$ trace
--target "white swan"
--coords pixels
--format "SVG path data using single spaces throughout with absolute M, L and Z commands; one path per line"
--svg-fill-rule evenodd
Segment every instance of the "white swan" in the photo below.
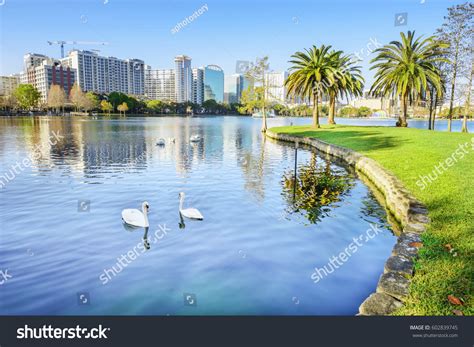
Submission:
M 199 142 L 201 141 L 201 137 L 197 134 L 194 134 L 196 135 L 192 135 L 190 138 L 190 141 L 193 142 Z
M 157 140 L 156 145 L 160 146 L 164 146 L 165 144 L 165 140 L 162 138 L 161 138 Z
M 175 138 L 169 138 L 169 142 L 171 143 L 175 143 Z
M 183 209 L 184 200 L 185 196 L 184 192 L 182 192 L 178 194 L 180 199 L 179 206 L 179 211 L 181 215 L 182 216 L 190 219 L 203 220 L 203 217 L 199 210 L 192 208 Z
M 124 209 L 122 212 L 122 220 L 127 224 L 138 227 L 149 227 L 149 223 L 147 213 L 148 215 L 149 205 L 146 201 L 142 203 L 142 212 L 137 209 Z

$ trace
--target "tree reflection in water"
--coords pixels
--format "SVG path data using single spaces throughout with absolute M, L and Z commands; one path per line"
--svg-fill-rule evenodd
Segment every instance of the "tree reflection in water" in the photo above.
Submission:
M 287 210 L 287 214 L 298 214 L 302 215 L 313 225 L 329 214 L 330 210 L 336 206 L 335 203 L 339 202 L 354 184 L 354 176 L 347 172 L 344 168 L 332 166 L 328 157 L 323 160 L 318 162 L 314 153 L 312 158 L 308 164 L 298 166 L 297 176 L 295 181 L 294 170 L 288 170 L 283 176 L 282 184 L 283 186 L 283 195 L 288 205 Z

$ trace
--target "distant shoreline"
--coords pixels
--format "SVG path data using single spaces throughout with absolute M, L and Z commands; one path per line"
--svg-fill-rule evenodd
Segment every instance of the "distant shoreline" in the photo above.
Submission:
M 26 113 L 20 114 L 10 114 L 0 113 L 0 117 L 52 117 L 50 118 L 59 117 L 87 118 L 94 119 L 97 117 L 104 118 L 109 117 L 113 118 L 124 117 L 124 116 L 118 113 L 113 113 L 109 115 L 101 113 L 94 115 L 84 116 L 78 115 L 72 115 L 68 113 L 63 115 L 59 114 L 57 115 L 37 112 L 30 115 Z M 156 117 L 156 118 L 165 117 L 185 117 L 194 118 L 217 117 L 229 116 L 234 117 L 245 117 L 252 118 L 252 115 L 236 114 L 197 114 L 193 115 L 179 114 L 150 114 L 142 113 L 140 114 L 126 114 L 125 117 Z M 336 116 L 336 118 L 341 119 L 368 120 L 392 120 L 396 121 L 398 117 L 342 117 Z M 276 118 L 282 118 L 295 119 L 306 118 L 310 119 L 313 116 L 293 116 L 277 115 Z M 428 121 L 430 118 L 415 117 L 417 118 L 408 118 L 408 120 Z M 462 121 L 464 118 L 453 118 L 452 121 Z M 441 120 L 448 120 L 448 118 L 436 118 L 434 122 Z M 474 118 L 468 118 L 467 122 L 473 122 Z M 329 118 L 326 116 L 320 116 L 321 119 Z M 271 117 L 266 119 L 272 119 Z

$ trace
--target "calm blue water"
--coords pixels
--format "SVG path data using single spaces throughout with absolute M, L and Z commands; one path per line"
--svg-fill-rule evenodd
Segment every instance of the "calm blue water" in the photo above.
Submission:
M 241 315 L 353 315 L 366 296 L 373 291 L 396 239 L 385 222 L 385 214 L 368 189 L 350 170 L 333 161 L 329 163 L 331 170 L 342 172 L 351 177 L 352 187 L 318 223 L 311 223 L 301 212 L 288 212 L 288 200 L 283 193 L 282 176 L 294 169 L 294 149 L 289 145 L 261 139 L 259 119 L 240 117 L 184 118 L 180 117 L 100 119 L 26 118 L 0 118 L 0 176 L 9 173 L 12 165 L 39 152 L 28 167 L 17 167 L 18 172 L 0 191 L 0 271 L 7 271 L 11 277 L 0 285 L 0 314 L 60 314 Z M 315 284 L 311 278 L 315 267 L 322 267 L 368 229 L 372 222 L 381 225 L 382 233 L 365 243 L 337 270 Z M 123 208 L 138 208 L 144 199 L 150 203 L 150 228 L 146 237 L 151 248 L 145 250 L 143 229 L 129 230 L 123 226 L 120 215 Z M 178 194 L 181 190 L 187 193 L 186 206 L 198 207 L 204 216 L 204 221 L 186 221 L 183 228 L 178 213 Z M 307 149 L 299 149 L 298 165 L 306 165 L 311 162 L 327 166 L 328 162 Z M 270 119 L 269 126 L 308 122 L 307 119 Z M 65 137 L 55 145 L 48 144 L 48 137 L 53 131 Z M 160 148 L 154 144 L 159 137 L 176 139 Z M 204 140 L 196 145 L 189 142 L 192 134 L 200 134 Z

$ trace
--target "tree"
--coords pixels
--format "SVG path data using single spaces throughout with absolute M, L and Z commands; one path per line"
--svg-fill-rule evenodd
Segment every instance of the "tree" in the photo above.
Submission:
M 117 109 L 118 111 L 123 112 L 124 116 L 125 116 L 126 111 L 128 111 L 128 106 L 126 102 L 124 102 L 118 106 Z
M 305 52 L 297 52 L 291 57 L 294 59 L 289 62 L 293 64 L 290 68 L 291 72 L 285 82 L 287 89 L 287 94 L 289 95 L 312 99 L 313 103 L 313 127 L 320 128 L 319 117 L 319 103 L 323 94 L 327 92 L 328 86 L 334 85 L 335 79 L 334 77 L 336 68 L 330 57 L 330 53 L 331 46 L 320 45 L 321 47 L 314 46 L 310 49 L 305 49 Z
M 278 116 L 279 115 L 288 115 L 289 113 L 289 109 L 285 105 L 277 103 L 278 104 L 273 105 L 272 108 Z
M 204 108 L 205 112 L 210 114 L 214 113 L 218 113 L 219 107 L 218 103 L 213 99 L 208 99 L 202 103 L 202 107 Z
M 113 92 L 111 93 L 110 93 L 108 98 L 110 103 L 113 105 L 114 109 L 117 108 L 118 111 L 118 106 L 128 101 L 128 97 L 126 94 L 118 92 Z
M 163 101 L 159 100 L 148 100 L 146 104 L 147 109 L 155 113 L 162 113 L 165 105 Z
M 13 95 L 21 109 L 29 110 L 37 106 L 39 100 L 40 100 L 41 96 L 40 92 L 31 84 L 21 84 L 13 91 Z
M 58 112 L 60 108 L 64 108 L 64 104 L 65 104 L 67 99 L 64 91 L 62 87 L 58 85 L 54 84 L 53 83 L 50 87 L 48 94 L 47 105 L 52 108 L 57 112 Z
M 334 65 L 334 83 L 328 87 L 329 103 L 329 111 L 328 124 L 336 124 L 334 119 L 336 111 L 335 109 L 338 96 L 349 98 L 350 95 L 359 96 L 363 94 L 363 90 L 364 80 L 361 74 L 361 67 L 355 65 L 355 62 L 351 56 L 343 55 L 343 51 L 333 51 L 330 55 L 330 59 Z
M 260 102 L 262 113 L 262 126 L 261 131 L 265 133 L 267 129 L 267 124 L 266 109 L 267 101 L 266 101 L 268 90 L 268 82 L 266 77 L 266 73 L 269 69 L 268 56 L 264 56 L 266 57 L 256 59 L 255 63 L 251 63 L 248 69 L 245 74 L 245 77 L 250 81 L 251 85 L 259 85 L 260 91 L 259 96 L 261 97 Z
M 468 116 L 471 114 L 471 97 L 472 89 L 474 74 L 474 47 L 471 47 L 471 66 L 470 71 L 467 88 L 467 93 L 465 107 L 465 114 L 463 120 L 461 132 L 468 132 L 467 121 Z
M 370 68 L 376 69 L 375 80 L 370 90 L 373 95 L 386 97 L 393 94 L 400 97 L 402 102 L 403 112 L 398 121 L 396 126 L 407 127 L 408 102 L 416 99 L 425 94 L 428 89 L 429 85 L 434 86 L 438 92 L 442 89 L 442 82 L 439 70 L 436 65 L 437 62 L 447 61 L 444 57 L 447 44 L 435 40 L 434 35 L 425 39 L 421 37 L 415 38 L 415 32 L 408 31 L 408 33 L 400 33 L 401 37 L 401 41 L 393 41 L 374 51 L 378 54 L 370 63 L 377 63 Z
M 110 114 L 113 109 L 113 107 L 111 103 L 106 100 L 102 100 L 100 103 L 100 107 L 101 109 L 104 113 L 108 113 L 109 116 Z
M 94 93 L 90 91 L 86 93 L 84 99 L 84 104 L 83 106 L 86 112 L 87 111 L 97 109 L 99 106 L 99 100 L 98 96 Z
M 14 95 L 2 95 L 4 96 L 0 96 L 0 106 L 2 109 L 9 110 L 9 111 L 16 108 L 18 105 L 18 103 Z
M 344 117 L 357 116 L 358 114 L 358 110 L 356 107 L 350 106 L 346 106 L 339 110 L 339 115 L 340 117 Z
M 472 50 L 474 30 L 473 20 L 474 14 L 474 3 L 467 3 L 453 6 L 448 8 L 448 14 L 441 28 L 438 29 L 437 33 L 441 40 L 449 44 L 447 52 L 447 57 L 451 62 L 448 72 L 448 76 L 450 85 L 450 103 L 448 117 L 448 131 L 451 131 L 451 127 L 453 112 L 455 93 L 457 86 L 457 80 L 460 76 L 463 70 L 465 71 L 471 65 L 471 61 L 465 58 Z
M 357 111 L 357 116 L 360 117 L 367 117 L 371 115 L 372 114 L 372 110 L 369 108 L 365 106 L 361 106 Z
M 436 114 L 438 107 L 441 107 L 444 101 L 446 90 L 446 67 L 447 63 L 443 62 L 438 62 L 434 64 L 440 72 L 441 82 L 441 88 L 442 89 L 438 90 L 436 85 L 429 84 L 428 89 L 426 93 L 426 100 L 428 103 L 429 118 L 428 127 L 429 130 L 435 130 L 435 124 Z
M 256 87 L 250 86 L 246 88 L 248 89 L 242 91 L 241 100 L 240 99 L 241 105 L 238 109 L 239 113 L 246 114 L 252 114 L 255 110 L 263 108 L 263 97 L 264 92 L 262 87 Z
M 71 103 L 74 105 L 75 111 L 79 111 L 78 110 L 83 108 L 85 101 L 85 95 L 82 91 L 80 87 L 76 82 L 71 89 L 70 92 L 69 98 Z

